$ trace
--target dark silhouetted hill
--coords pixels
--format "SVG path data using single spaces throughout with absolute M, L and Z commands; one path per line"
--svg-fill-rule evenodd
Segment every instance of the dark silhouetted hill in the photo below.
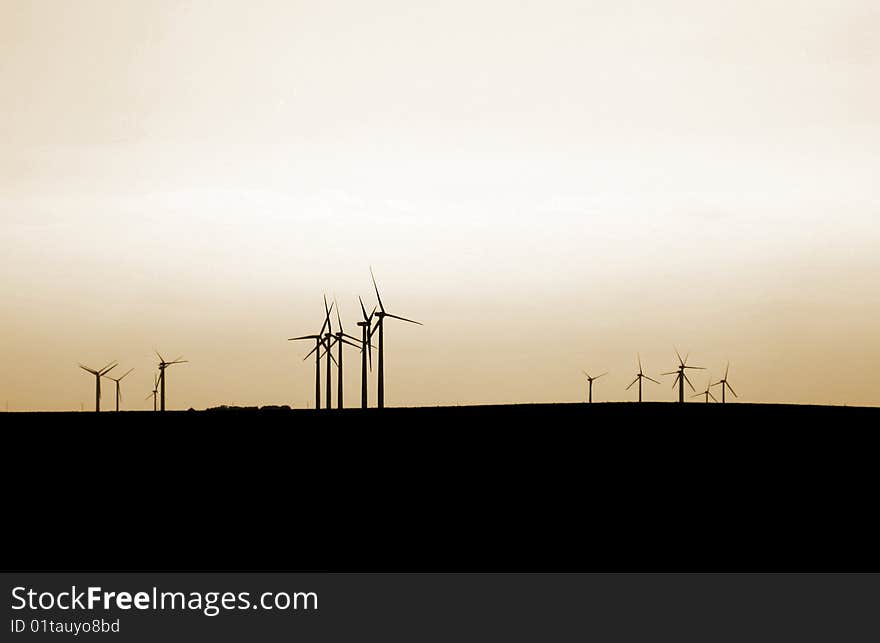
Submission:
M 69 568 L 392 570 L 880 570 L 876 545 L 876 462 L 880 409 L 866 408 L 736 404 L 605 403 L 315 411 L 274 408 L 219 408 L 206 411 L 3 414 L 7 544 L 5 566 Z

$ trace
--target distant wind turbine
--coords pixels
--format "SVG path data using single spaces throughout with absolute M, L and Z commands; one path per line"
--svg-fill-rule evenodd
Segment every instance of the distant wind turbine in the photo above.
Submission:
M 153 411 L 156 412 L 157 410 L 157 398 L 159 382 L 159 375 L 155 373 L 154 380 L 154 385 L 151 393 L 144 399 L 148 400 L 151 396 L 153 400 Z
M 652 382 L 659 384 L 659 382 L 648 376 L 643 373 L 642 362 L 641 364 L 640 355 L 637 356 L 638 362 L 639 370 L 633 382 L 625 389 L 628 390 L 634 385 L 638 382 L 638 401 L 642 403 L 642 380 L 646 379 Z
M 338 330 L 334 335 L 334 341 L 338 346 L 338 354 L 337 365 L 338 369 L 337 382 L 337 405 L 340 410 L 344 407 L 343 399 L 343 343 L 356 348 L 360 347 L 356 344 L 352 342 L 360 341 L 345 333 L 341 319 L 338 303 L 334 300 L 336 306 L 336 310 L 338 323 Z
M 166 368 L 169 366 L 182 363 L 187 363 L 189 360 L 182 360 L 180 356 L 171 361 L 166 361 L 162 355 L 157 350 L 156 353 L 160 360 L 158 366 L 160 374 L 160 411 L 164 412 L 166 405 Z
M 115 382 L 116 386 L 116 412 L 118 412 L 120 403 L 121 395 L 120 381 L 123 379 L 135 369 L 131 368 L 121 376 L 119 378 L 115 378 L 105 375 L 105 377 Z
M 370 334 L 370 339 L 377 330 L 379 335 L 378 346 L 378 378 L 377 407 L 381 409 L 384 408 L 384 319 L 388 317 L 415 324 L 422 325 L 421 322 L 416 321 L 395 315 L 386 312 L 383 305 L 372 269 L 370 266 L 370 272 L 379 305 L 379 311 L 375 312 L 377 321 Z
M 684 388 L 685 381 L 691 387 L 692 391 L 696 391 L 686 374 L 686 369 L 705 370 L 704 367 L 691 366 L 687 365 L 687 361 L 689 354 L 683 360 L 679 352 L 675 349 L 676 355 L 679 361 L 679 365 L 676 371 L 664 373 L 661 375 L 677 375 L 673 383 L 674 388 L 677 383 L 679 390 L 679 403 L 684 403 L 685 399 Z
M 711 373 L 707 383 L 707 388 L 705 391 L 696 393 L 690 397 L 693 397 L 691 398 L 705 396 L 705 402 L 708 403 L 710 398 L 717 403 L 717 400 L 711 392 Z
M 362 312 L 363 320 L 356 324 L 362 328 L 361 352 L 362 356 L 361 362 L 361 373 L 362 377 L 361 390 L 361 408 L 366 409 L 368 406 L 367 361 L 369 356 L 369 368 L 372 369 L 372 346 L 370 342 L 370 331 L 372 323 L 372 319 L 376 312 L 376 306 L 368 316 L 366 309 L 360 296 L 358 296 Z
M 96 377 L 96 406 L 95 411 L 100 413 L 101 385 L 101 377 L 103 376 L 117 366 L 117 363 L 114 361 L 109 363 L 101 369 L 97 370 L 93 369 L 82 364 L 79 364 L 80 368 L 90 373 Z
M 320 350 L 324 342 L 324 331 L 330 321 L 329 316 L 330 309 L 326 309 L 326 296 L 324 297 L 325 309 L 325 317 L 321 328 L 317 334 L 302 336 L 291 338 L 287 341 L 311 340 L 315 340 L 315 347 L 304 357 L 304 361 L 315 352 L 315 409 L 321 409 L 321 359 L 324 357 Z
M 607 372 L 601 374 L 595 377 L 591 377 L 586 371 L 582 371 L 586 377 L 588 381 L 588 402 L 592 404 L 592 395 L 593 381 L 602 377 L 608 374 Z
M 729 389 L 734 396 L 738 398 L 738 396 L 730 385 L 728 381 L 729 367 L 730 365 L 728 361 L 725 371 L 725 374 L 723 378 L 711 385 L 712 386 L 716 386 L 720 384 L 722 387 L 722 403 L 726 403 L 726 390 Z
M 327 329 L 323 339 L 324 343 L 324 349 L 327 356 L 326 371 L 326 409 L 332 409 L 332 403 L 331 360 L 333 359 L 331 350 L 333 334 L 332 329 L 332 323 L 330 320 L 330 315 L 333 305 L 327 306 L 326 294 L 324 297 L 324 304 L 326 316 L 326 325 Z

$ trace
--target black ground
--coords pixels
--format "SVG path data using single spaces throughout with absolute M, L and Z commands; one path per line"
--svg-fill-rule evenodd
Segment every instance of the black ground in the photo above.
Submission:
M 646 403 L 642 404 L 575 404 L 329 411 L 239 410 L 175 412 L 4 414 L 5 566 L 7 568 L 123 569 L 470 570 L 880 570 L 876 546 L 876 463 L 880 409 L 833 407 Z

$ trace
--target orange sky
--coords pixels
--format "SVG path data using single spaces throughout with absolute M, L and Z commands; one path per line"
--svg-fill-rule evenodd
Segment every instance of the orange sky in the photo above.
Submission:
M 373 303 L 368 266 L 374 266 L 389 311 L 424 321 L 424 328 L 389 322 L 386 333 L 388 405 L 576 401 L 586 394 L 581 369 L 611 373 L 595 385 L 595 399 L 625 400 L 639 350 L 650 376 L 673 368 L 675 345 L 717 376 L 730 359 L 732 382 L 744 401 L 878 405 L 873 371 L 880 360 L 880 205 L 875 181 L 880 172 L 880 8 L 866 0 L 747 1 L 725 8 L 691 0 L 645 3 L 452 1 L 443 3 L 358 2 L 143 2 L 6 0 L 0 7 L 0 275 L 0 345 L 6 366 L 0 373 L 0 401 L 13 410 L 90 408 L 95 382 L 75 365 L 120 360 L 120 370 L 137 369 L 125 380 L 123 408 L 147 408 L 153 373 L 152 348 L 191 360 L 169 372 L 169 407 L 313 403 L 313 363 L 301 361 L 311 346 L 290 344 L 285 338 L 316 331 L 322 322 L 321 294 L 338 297 L 348 332 L 356 331 L 358 293 Z M 358 354 L 347 353 L 347 401 L 358 404 Z M 673 400 L 671 377 L 646 387 L 646 399 Z M 105 408 L 112 406 L 112 383 L 106 383 Z M 702 390 L 706 373 L 691 377 Z

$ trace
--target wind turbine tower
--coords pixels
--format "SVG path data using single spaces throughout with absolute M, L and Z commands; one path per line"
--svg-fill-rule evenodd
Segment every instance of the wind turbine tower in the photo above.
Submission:
M 588 381 L 588 403 L 592 403 L 592 394 L 593 382 L 598 379 L 608 374 L 607 372 L 603 373 L 600 375 L 595 377 L 591 377 L 586 371 L 582 371 L 586 377 Z
M 643 373 L 642 362 L 641 364 L 640 355 L 637 356 L 638 362 L 639 370 L 635 378 L 631 384 L 625 389 L 628 390 L 634 385 L 638 382 L 638 402 L 641 403 L 642 401 L 642 380 L 646 379 L 652 382 L 659 384 L 659 382 L 650 377 Z
M 116 413 L 120 410 L 119 408 L 121 396 L 121 391 L 120 384 L 121 380 L 131 373 L 134 369 L 132 368 L 118 378 L 108 377 L 110 376 L 104 376 L 115 382 L 116 386 Z
M 688 354 L 683 360 L 676 348 L 675 350 L 676 355 L 679 361 L 679 367 L 674 371 L 661 374 L 664 375 L 677 375 L 673 383 L 673 388 L 678 384 L 679 394 L 679 403 L 684 403 L 685 399 L 684 386 L 686 381 L 693 391 L 696 391 L 686 374 L 686 369 L 705 370 L 704 367 L 691 366 L 687 364 Z
M 79 363 L 80 368 L 88 372 L 96 377 L 96 406 L 95 411 L 100 413 L 101 385 L 101 378 L 118 365 L 115 361 L 109 363 L 101 369 L 96 370 Z
M 171 361 L 166 361 L 162 355 L 157 350 L 156 353 L 160 360 L 158 364 L 160 375 L 160 411 L 164 412 L 166 405 L 166 368 L 169 366 L 182 363 L 187 363 L 189 360 L 182 360 L 180 356 Z
M 369 336 L 378 331 L 379 336 L 378 345 L 378 376 L 377 407 L 381 409 L 384 408 L 384 318 L 392 318 L 411 323 L 421 325 L 421 322 L 416 321 L 388 313 L 387 313 L 382 302 L 372 269 L 370 268 L 371 277 L 377 297 L 379 309 L 375 314 L 377 318 L 376 323 Z
M 722 387 L 722 403 L 726 403 L 726 390 L 730 390 L 733 395 L 738 398 L 738 396 L 730 385 L 728 381 L 729 367 L 730 365 L 728 361 L 725 371 L 724 377 L 717 382 L 710 386 L 716 386 L 720 384 Z
M 367 362 L 369 356 L 369 369 L 372 370 L 372 346 L 370 340 L 370 332 L 372 324 L 372 319 L 376 311 L 375 307 L 368 316 L 362 298 L 358 297 L 362 311 L 363 320 L 356 323 L 362 328 L 361 365 L 361 373 L 362 377 L 361 390 L 361 408 L 365 410 L 368 406 Z

